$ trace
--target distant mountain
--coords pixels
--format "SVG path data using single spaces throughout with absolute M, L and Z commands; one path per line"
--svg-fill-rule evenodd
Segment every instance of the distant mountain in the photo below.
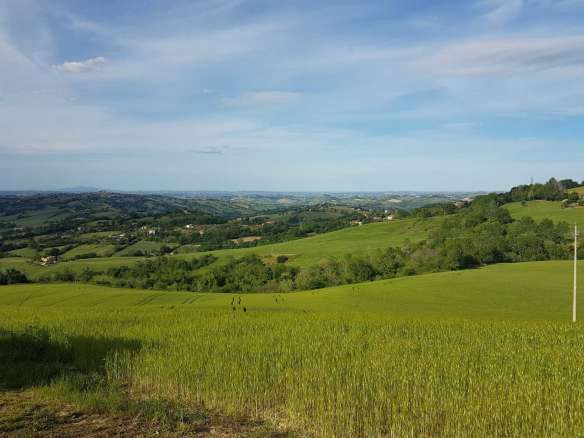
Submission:
M 79 186 L 77 187 L 64 188 L 60 189 L 54 190 L 54 192 L 63 193 L 93 193 L 101 191 L 101 189 L 93 187 Z

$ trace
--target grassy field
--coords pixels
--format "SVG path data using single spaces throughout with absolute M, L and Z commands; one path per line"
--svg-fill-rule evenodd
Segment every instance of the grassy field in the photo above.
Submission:
M 17 256 L 12 257 L 0 258 L 0 269 L 4 269 L 13 268 L 21 271 L 33 276 L 37 274 L 41 273 L 46 269 L 38 264 L 33 263 L 30 259 Z
M 287 294 L 241 294 L 248 311 L 291 310 L 305 312 L 363 312 L 395 317 L 411 317 L 532 320 L 564 320 L 568 317 L 572 282 L 570 261 L 493 265 L 476 270 L 447 272 L 408 277 Z M 189 308 L 220 310 L 231 309 L 232 294 L 149 291 L 141 291 L 80 284 L 36 284 L 5 287 L 1 289 L 0 305 L 17 305 L 26 295 L 26 305 L 34 307 L 52 307 L 57 304 L 72 307 L 103 306 L 107 307 L 132 306 L 147 304 L 151 306 L 179 306 L 187 302 Z
M 280 255 L 288 256 L 292 265 L 299 266 L 308 266 L 316 264 L 321 260 L 331 256 L 339 257 L 348 254 L 364 253 L 393 246 L 400 246 L 409 241 L 413 242 L 422 240 L 427 237 L 430 230 L 437 226 L 441 218 L 423 219 L 411 219 L 392 222 L 376 223 L 353 227 L 309 237 L 276 244 L 265 245 L 249 248 L 222 250 L 198 253 L 199 255 L 211 253 L 221 258 L 230 255 L 237 257 L 247 254 L 254 253 L 263 257 L 274 258 Z
M 203 407 L 231 415 L 259 418 L 283 427 L 322 436 L 576 436 L 584 434 L 584 417 L 575 414 L 584 410 L 584 328 L 570 323 L 571 271 L 569 262 L 544 262 L 493 266 L 478 270 L 435 274 L 289 294 L 205 294 L 123 290 L 75 284 L 24 285 L 0 287 L 0 356 L 11 345 L 24 353 L 0 364 L 0 379 L 32 388 L 51 397 L 62 397 L 86 407 L 105 410 L 124 406 L 122 395 L 150 401 L 157 406 Z M 44 368 L 26 366 L 27 353 L 36 342 L 44 344 Z M 37 332 L 25 331 L 35 325 Z
M 186 244 L 188 245 L 183 245 L 179 247 L 174 250 L 174 254 L 190 254 L 198 252 L 200 248 L 200 245 L 192 244 Z
M 111 238 L 113 236 L 120 234 L 120 232 L 118 231 L 101 231 L 99 232 L 94 232 L 84 233 L 79 235 L 79 239 L 86 241 L 93 241 L 95 240 Z
M 82 244 L 68 251 L 62 255 L 62 260 L 70 260 L 76 257 L 92 253 L 97 255 L 97 257 L 108 257 L 112 255 L 115 251 L 115 246 L 110 244 Z
M 527 216 L 539 221 L 548 218 L 556 222 L 564 221 L 572 225 L 576 222 L 580 228 L 584 228 L 584 208 L 579 207 L 569 208 L 561 208 L 560 202 L 550 201 L 530 201 L 522 205 L 522 203 L 513 203 L 503 206 L 508 209 L 513 218 L 518 219 Z
M 23 248 L 11 251 L 8 253 L 12 256 L 22 257 L 29 258 L 33 258 L 38 254 L 36 250 L 32 248 L 26 247 L 27 248 Z
M 136 251 L 140 251 L 145 254 L 149 254 L 158 252 L 163 246 L 175 247 L 177 244 L 172 244 L 161 242 L 141 240 L 131 245 L 116 253 L 115 256 L 118 257 L 132 256 Z

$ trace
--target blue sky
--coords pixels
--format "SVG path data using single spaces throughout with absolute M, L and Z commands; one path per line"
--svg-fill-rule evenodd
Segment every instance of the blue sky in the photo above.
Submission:
M 378 190 L 491 190 L 552 176 L 584 178 L 584 0 L 270 1 L 215 0 L 203 1 L 127 0 L 1 0 L 0 5 L 0 190 L 54 188 L 86 185 L 112 189 L 339 191 Z

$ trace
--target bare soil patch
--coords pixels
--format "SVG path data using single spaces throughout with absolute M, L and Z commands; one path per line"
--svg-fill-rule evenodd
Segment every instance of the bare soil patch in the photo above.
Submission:
M 0 437 L 130 437 L 252 437 L 281 437 L 290 436 L 289 434 L 272 431 L 264 424 L 249 420 L 237 420 L 215 416 L 210 416 L 188 423 L 179 423 L 171 425 L 157 423 L 141 416 L 99 414 L 81 411 L 70 405 L 54 401 L 44 400 L 31 391 L 0 391 Z

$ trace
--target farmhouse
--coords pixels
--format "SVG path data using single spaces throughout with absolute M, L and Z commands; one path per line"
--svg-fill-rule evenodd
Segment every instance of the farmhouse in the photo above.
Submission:
M 58 262 L 58 258 L 55 256 L 45 256 L 40 258 L 40 263 L 42 266 L 46 266 L 50 265 L 55 264 Z

